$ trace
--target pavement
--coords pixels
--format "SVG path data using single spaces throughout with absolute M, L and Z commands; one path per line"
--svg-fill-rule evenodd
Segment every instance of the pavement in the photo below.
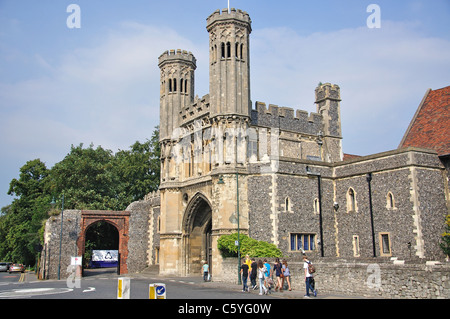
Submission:
M 176 276 L 164 276 L 155 271 L 145 270 L 139 273 L 126 275 L 127 277 L 134 278 L 149 279 L 156 280 L 177 282 L 194 284 L 198 286 L 233 291 L 242 291 L 242 285 L 238 285 L 237 283 L 218 281 L 214 281 L 214 279 L 208 282 L 204 281 L 202 276 L 174 277 Z M 287 290 L 283 290 L 282 292 L 271 290 L 270 296 L 273 297 L 285 299 L 305 299 L 305 287 L 301 289 L 292 288 L 291 291 Z M 330 292 L 323 292 L 318 289 L 318 293 L 316 298 L 311 292 L 309 299 L 373 299 L 368 297 L 353 295 L 348 295 Z M 250 288 L 250 294 L 259 294 L 259 287 L 254 290 Z
M 146 269 L 139 273 L 130 274 L 118 276 L 115 269 L 92 269 L 87 272 L 86 270 L 82 280 L 99 276 L 103 278 L 116 278 L 124 276 L 137 279 L 148 280 L 156 282 L 159 281 L 163 282 L 165 281 L 191 284 L 202 287 L 233 291 L 242 291 L 242 286 L 232 282 L 214 281 L 204 282 L 202 275 L 184 277 L 178 276 L 166 276 L 160 275 L 158 271 Z M 302 289 L 292 288 L 292 290 L 283 290 L 282 292 L 271 290 L 270 296 L 273 297 L 283 299 L 305 299 L 305 289 L 303 286 Z M 317 297 L 312 296 L 308 299 L 373 299 L 368 297 L 353 295 L 348 295 L 340 293 L 321 291 L 319 287 Z M 34 272 L 29 274 L 27 272 L 22 280 L 24 282 L 35 280 Z M 259 287 L 255 289 L 250 289 L 249 293 L 255 295 L 259 294 Z

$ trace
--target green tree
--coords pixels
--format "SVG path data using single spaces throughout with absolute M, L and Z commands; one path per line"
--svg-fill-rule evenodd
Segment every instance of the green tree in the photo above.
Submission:
M 50 173 L 51 185 L 52 191 L 56 198 L 60 198 L 64 191 L 65 198 L 64 209 L 92 209 L 119 210 L 121 206 L 120 202 L 124 194 L 117 193 L 117 178 L 114 176 L 112 167 L 113 157 L 112 151 L 103 149 L 100 145 L 95 150 L 92 144 L 87 148 L 83 148 L 83 143 L 76 147 L 72 145 L 70 153 L 61 161 L 55 164 Z
M 147 140 L 144 144 L 137 141 L 126 151 L 120 151 L 116 153 L 114 163 L 114 172 L 120 184 L 120 192 L 126 194 L 128 200 L 128 204 L 134 201 L 143 199 L 145 195 L 158 189 L 160 180 L 160 158 L 159 135 L 158 127 L 156 128 L 152 136 L 151 140 Z
M 0 219 L 0 258 L 8 261 L 24 263 L 28 265 L 35 262 L 36 247 L 39 245 L 40 241 L 39 231 L 42 226 L 42 221 L 47 217 L 47 213 L 50 207 L 50 195 L 47 187 L 49 170 L 46 168 L 45 164 L 38 159 L 26 163 L 20 170 L 19 179 L 13 179 L 10 184 L 8 195 L 16 196 L 11 205 L 2 209 L 2 215 Z

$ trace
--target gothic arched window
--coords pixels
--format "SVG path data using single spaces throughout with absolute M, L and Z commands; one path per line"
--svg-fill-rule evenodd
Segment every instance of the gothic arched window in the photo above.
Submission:
M 347 212 L 353 211 L 357 211 L 356 201 L 356 197 L 355 192 L 353 189 L 354 188 L 349 188 L 348 192 L 347 193 Z

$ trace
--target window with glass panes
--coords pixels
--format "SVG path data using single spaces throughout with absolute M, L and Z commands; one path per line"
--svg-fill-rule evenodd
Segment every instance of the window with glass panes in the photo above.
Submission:
M 293 251 L 310 251 L 315 250 L 315 234 L 295 233 L 291 233 L 290 238 L 290 250 Z

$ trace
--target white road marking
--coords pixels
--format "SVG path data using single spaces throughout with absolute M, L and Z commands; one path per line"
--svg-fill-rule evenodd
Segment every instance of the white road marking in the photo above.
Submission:
M 73 290 L 74 289 L 64 288 L 34 288 L 30 289 L 16 289 L 9 291 L 1 292 L 0 294 L 0 298 L 20 298 L 33 296 L 38 295 L 42 295 L 59 294 L 63 293 L 72 292 Z

